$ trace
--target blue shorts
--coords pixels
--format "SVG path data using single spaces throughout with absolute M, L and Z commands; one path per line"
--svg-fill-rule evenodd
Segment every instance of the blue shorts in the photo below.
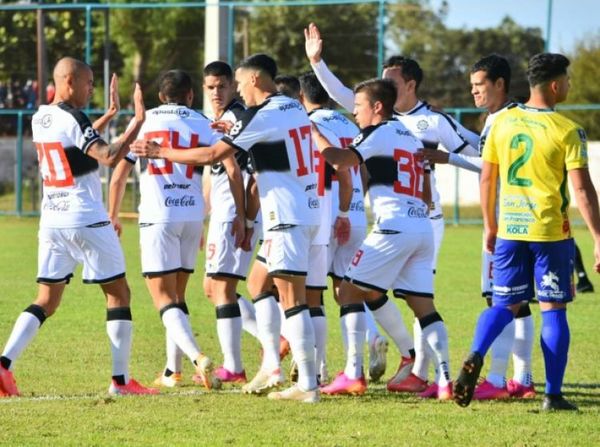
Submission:
M 573 239 L 548 242 L 538 242 L 507 240 L 498 238 L 496 242 L 493 264 L 493 273 L 494 281 L 492 302 L 496 305 L 506 306 L 529 300 L 534 294 L 537 289 L 537 299 L 542 302 L 553 302 L 566 303 L 573 300 L 574 292 L 573 272 L 575 247 Z

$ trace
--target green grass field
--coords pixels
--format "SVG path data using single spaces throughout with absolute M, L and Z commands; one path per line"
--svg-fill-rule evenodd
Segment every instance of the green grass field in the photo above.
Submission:
M 475 402 L 465 410 L 450 402 L 424 401 L 412 396 L 387 394 L 384 384 L 373 384 L 362 398 L 324 397 L 319 405 L 267 401 L 264 397 L 240 395 L 235 387 L 208 394 L 191 385 L 158 396 L 111 398 L 106 393 L 110 378 L 110 359 L 103 299 L 97 286 L 82 285 L 78 271 L 57 314 L 46 322 L 37 337 L 16 364 L 15 373 L 23 398 L 0 400 L 0 445 L 158 445 L 325 446 L 452 445 L 471 446 L 512 445 L 529 446 L 600 445 L 600 384 L 598 319 L 600 306 L 599 293 L 582 295 L 570 306 L 571 348 L 564 392 L 582 410 L 574 414 L 541 414 L 539 398 L 531 401 Z M 454 376 L 470 345 L 474 323 L 484 304 L 479 295 L 481 228 L 476 226 L 447 227 L 439 263 L 436 288 L 436 302 L 449 330 L 452 372 Z M 0 347 L 5 343 L 16 317 L 35 297 L 37 219 L 0 218 Z M 132 290 L 135 331 L 131 369 L 132 377 L 149 384 L 164 365 L 164 329 L 141 280 L 136 225 L 128 223 L 122 239 L 128 264 L 128 278 Z M 216 333 L 214 311 L 201 292 L 201 274 L 194 275 L 187 297 L 197 338 L 205 352 L 221 361 Z M 328 294 L 327 301 L 330 335 L 328 358 L 330 374 L 344 367 L 336 305 Z M 245 333 L 243 341 L 244 359 L 249 376 L 255 374 L 259 359 L 259 344 Z M 544 374 L 540 348 L 536 341 L 534 353 L 534 377 L 538 391 L 543 391 Z M 588 266 L 591 261 L 591 238 L 579 227 L 576 236 Z M 387 378 L 392 374 L 400 356 L 390 348 Z M 403 303 L 399 303 L 410 329 L 413 323 Z M 192 373 L 191 363 L 184 372 L 187 380 Z M 539 333 L 539 312 L 535 311 L 536 327 Z M 598 276 L 591 278 L 600 291 Z

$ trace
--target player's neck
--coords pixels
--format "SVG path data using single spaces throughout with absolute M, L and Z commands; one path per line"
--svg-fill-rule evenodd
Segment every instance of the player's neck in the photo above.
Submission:
M 395 110 L 401 113 L 405 113 L 410 111 L 416 107 L 419 101 L 417 97 L 415 96 L 408 98 L 404 98 L 400 100 L 396 101 L 395 108 Z
M 530 99 L 524 104 L 528 107 L 540 109 L 554 109 L 556 102 L 554 95 L 553 95 L 541 90 L 532 89 L 530 92 Z
M 487 108 L 488 113 L 492 114 L 503 108 L 508 101 L 508 99 L 506 96 L 499 99 L 499 100 L 495 102 Z
M 307 112 L 309 113 L 315 110 L 324 108 L 324 106 L 322 105 L 310 103 L 306 101 L 304 101 L 304 106 Z

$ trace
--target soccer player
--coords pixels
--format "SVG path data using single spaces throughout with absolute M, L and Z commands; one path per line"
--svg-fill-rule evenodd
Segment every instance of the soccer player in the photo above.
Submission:
M 105 143 L 81 109 L 86 106 L 93 92 L 93 73 L 88 64 L 66 56 L 58 61 L 53 72 L 56 93 L 52 104 L 41 106 L 32 119 L 33 140 L 36 147 L 44 186 L 41 210 L 38 257 L 38 297 L 18 318 L 0 357 L 0 396 L 8 397 L 20 395 L 12 372 L 15 362 L 37 333 L 40 327 L 59 307 L 64 290 L 70 279 L 77 264 L 83 264 L 83 282 L 100 285 L 106 298 L 107 310 L 107 331 L 112 351 L 112 379 L 109 389 L 109 394 L 157 394 L 157 390 L 144 387 L 129 376 L 128 366 L 131 348 L 132 322 L 130 307 L 130 293 L 125 276 L 125 262 L 116 232 L 112 227 L 102 201 L 102 189 L 98 171 L 99 163 L 113 167 L 123 158 L 145 119 L 145 112 L 141 90 L 137 84 L 134 93 L 135 117 L 133 123 L 121 138 L 111 144 Z
M 324 158 L 337 169 L 365 163 L 370 176 L 369 194 L 372 201 L 375 224 L 350 263 L 339 291 L 340 311 L 343 331 L 347 340 L 347 362 L 344 371 L 329 385 L 321 389 L 325 394 L 363 394 L 367 386 L 362 370 L 362 345 L 365 335 L 364 301 L 375 302 L 381 300 L 381 294 L 390 289 L 401 291 L 420 324 L 429 349 L 433 354 L 439 374 L 436 383 L 422 393 L 421 397 L 436 397 L 442 401 L 451 398 L 447 334 L 445 326 L 433 303 L 433 273 L 431 266 L 434 248 L 432 226 L 427 214 L 431 193 L 429 171 L 415 156 L 423 144 L 411 134 L 402 123 L 392 117 L 397 92 L 393 81 L 376 79 L 362 82 L 355 87 L 354 117 L 362 130 L 346 150 L 339 150 L 319 132 L 315 130 L 315 141 Z
M 194 167 L 162 160 L 143 160 L 140 189 L 141 195 L 139 210 L 140 242 L 143 275 L 154 304 L 166 329 L 167 364 L 155 384 L 161 386 L 173 387 L 181 382 L 182 354 L 186 355 L 194 365 L 203 385 L 208 389 L 219 384 L 214 378 L 212 360 L 204 354 L 196 342 L 189 320 L 189 313 L 185 298 L 186 287 L 190 276 L 194 271 L 202 231 L 204 210 L 200 173 Z M 163 146 L 183 150 L 197 146 L 201 143 L 210 144 L 218 139 L 218 134 L 212 130 L 208 118 L 190 109 L 194 96 L 191 77 L 182 70 L 169 70 L 159 78 L 159 95 L 162 105 L 147 112 L 148 118 L 140 130 L 139 135 L 158 142 Z M 118 216 L 128 177 L 138 159 L 130 152 L 116 167 L 111 182 L 109 214 L 117 231 L 121 228 Z M 237 184 L 239 206 L 243 215 L 243 194 L 240 170 L 232 169 L 232 177 Z
M 288 97 L 295 99 L 299 99 L 300 91 L 301 90 L 299 80 L 296 76 L 286 75 L 277 75 L 275 81 L 277 91 Z
M 522 302 L 513 323 L 508 324 L 491 346 L 491 361 L 489 371 L 485 380 L 477 386 L 473 398 L 477 400 L 500 399 L 510 397 L 535 397 L 535 391 L 532 376 L 532 353 L 534 334 L 534 325 L 528 300 Z M 511 71 L 507 60 L 499 55 L 492 54 L 481 59 L 472 66 L 470 77 L 472 93 L 476 107 L 485 108 L 488 112 L 479 143 L 479 148 L 481 152 L 492 124 L 499 115 L 513 105 L 508 96 L 511 78 Z M 422 152 L 429 161 L 436 164 L 447 163 L 477 172 L 481 172 L 482 158 L 461 154 L 450 154 L 445 152 L 425 149 Z M 482 295 L 487 301 L 488 306 L 492 306 L 492 265 L 493 255 L 483 248 L 481 275 Z M 507 382 L 505 377 L 510 353 L 513 352 L 514 376 Z M 526 298 L 531 299 L 533 295 Z
M 497 117 L 487 137 L 483 153 L 483 166 L 481 180 L 481 195 L 486 249 L 494 254 L 493 306 L 483 311 L 478 320 L 471 351 L 454 385 L 454 400 L 461 406 L 470 405 L 484 357 L 492 342 L 513 319 L 521 305 L 536 289 L 542 317 L 541 344 L 545 362 L 546 382 L 543 410 L 577 410 L 576 406 L 567 401 L 562 394 L 562 384 L 566 367 L 570 338 L 566 312 L 567 303 L 573 300 L 573 268 L 574 246 L 568 218 L 569 195 L 566 186 L 568 177 L 573 184 L 579 209 L 594 239 L 595 247 L 595 270 L 600 273 L 600 215 L 597 196 L 589 175 L 587 160 L 587 140 L 583 128 L 553 110 L 555 105 L 565 100 L 569 89 L 568 59 L 561 54 L 541 53 L 530 58 L 527 74 L 530 87 L 530 98 L 525 105 L 515 105 Z M 500 214 L 496 219 L 496 201 L 498 187 Z
M 476 148 L 471 146 L 458 130 L 456 122 L 446 114 L 432 109 L 429 105 L 418 98 L 417 92 L 423 78 L 423 72 L 416 61 L 400 56 L 393 56 L 384 63 L 383 78 L 390 79 L 396 83 L 398 95 L 395 99 L 394 110 L 394 117 L 399 120 L 422 142 L 424 147 L 436 149 L 441 147 L 452 153 L 463 153 L 473 155 L 478 153 Z M 396 373 L 388 382 L 388 390 L 400 392 L 421 392 L 427 387 L 428 355 L 419 323 L 415 320 L 414 331 L 415 358 L 403 357 Z M 305 31 L 306 52 L 313 70 L 326 90 L 334 100 L 348 110 L 352 110 L 354 99 L 353 91 L 342 84 L 331 72 L 321 57 L 322 49 L 322 41 L 318 28 L 312 22 Z M 439 194 L 435 185 L 435 178 L 432 171 L 432 203 L 429 215 L 433 225 L 435 247 L 432 268 L 434 272 L 444 231 L 444 223 Z M 388 315 L 382 309 L 391 309 L 382 295 L 382 303 L 374 303 L 375 309 L 371 308 L 379 324 L 391 335 L 389 327 L 378 315 Z M 403 336 L 402 340 L 394 340 L 397 345 L 409 343 Z M 395 296 L 402 297 L 402 293 L 394 292 Z M 398 319 L 392 329 L 400 324 Z M 412 366 L 412 375 L 408 374 Z
M 151 141 L 138 140 L 131 146 L 138 155 L 154 158 L 164 158 L 174 161 L 195 164 L 212 164 L 240 150 L 249 153 L 255 169 L 263 224 L 264 242 L 259 253 L 265 258 L 267 268 L 275 283 L 285 310 L 288 339 L 299 370 L 298 383 L 282 391 L 269 393 L 269 399 L 316 402 L 320 399 L 314 357 L 314 333 L 305 297 L 305 280 L 309 262 L 309 250 L 319 222 L 318 201 L 315 192 L 317 183 L 316 176 L 312 171 L 310 121 L 304 109 L 299 102 L 277 93 L 274 81 L 277 71 L 276 62 L 266 54 L 255 54 L 243 60 L 236 71 L 239 92 L 248 107 L 230 131 L 222 140 L 211 146 L 182 151 L 162 147 Z M 263 363 L 256 377 L 244 388 L 251 392 L 264 392 L 282 383 L 280 367 L 264 362 L 268 358 L 279 361 L 279 314 L 275 300 L 271 297 L 255 301 L 255 306 L 260 340 L 264 350 Z

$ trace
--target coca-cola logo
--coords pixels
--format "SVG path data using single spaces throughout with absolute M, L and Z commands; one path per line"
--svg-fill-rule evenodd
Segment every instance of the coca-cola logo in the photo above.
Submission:
M 408 211 L 408 217 L 415 218 L 424 218 L 428 217 L 426 212 L 423 208 L 411 207 L 410 207 Z
M 166 197 L 164 203 L 166 207 L 194 207 L 196 204 L 194 197 L 190 195 L 185 195 L 181 197 Z

